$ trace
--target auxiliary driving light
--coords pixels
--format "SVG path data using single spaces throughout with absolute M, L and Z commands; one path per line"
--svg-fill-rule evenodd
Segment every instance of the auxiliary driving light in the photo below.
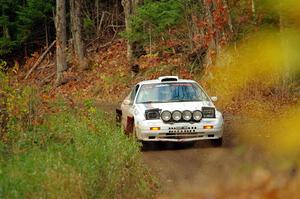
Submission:
M 156 131 L 160 130 L 160 127 L 150 127 L 151 132 L 152 131 Z
M 161 117 L 163 121 L 167 122 L 171 120 L 172 116 L 171 112 L 169 111 L 164 111 L 161 113 Z
M 187 121 L 191 120 L 192 116 L 192 112 L 187 110 L 185 112 L 184 110 L 182 116 L 185 121 Z
M 182 116 L 182 113 L 179 111 L 175 111 L 172 113 L 172 117 L 174 121 L 178 121 L 181 120 Z
M 196 121 L 200 121 L 202 118 L 202 112 L 198 110 L 197 110 L 193 112 L 193 119 Z

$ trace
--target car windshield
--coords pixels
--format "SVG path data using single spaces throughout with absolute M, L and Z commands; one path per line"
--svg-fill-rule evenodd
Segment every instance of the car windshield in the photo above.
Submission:
M 148 84 L 142 85 L 138 94 L 137 98 L 136 103 L 156 103 L 177 102 L 200 101 L 208 101 L 208 97 L 207 96 L 198 85 L 194 83 L 185 82 L 183 83 L 166 83 L 152 84 Z

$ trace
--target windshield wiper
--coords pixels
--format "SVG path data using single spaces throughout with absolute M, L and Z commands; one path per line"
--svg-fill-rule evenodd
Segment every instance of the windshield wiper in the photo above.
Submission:
M 177 100 L 163 101 L 153 101 L 149 100 L 149 101 L 140 102 L 141 104 L 154 103 L 167 103 L 182 102 L 187 102 L 200 101 L 204 101 L 202 100 L 186 100 L 180 99 L 182 100 Z
M 142 104 L 151 103 L 163 103 L 163 101 L 155 101 L 151 100 L 153 101 L 150 100 L 148 101 L 141 102 Z
M 173 100 L 169 102 L 188 102 L 199 101 L 203 101 L 198 99 L 199 100 L 191 100 L 193 99 L 187 100 L 182 99 L 180 100 Z

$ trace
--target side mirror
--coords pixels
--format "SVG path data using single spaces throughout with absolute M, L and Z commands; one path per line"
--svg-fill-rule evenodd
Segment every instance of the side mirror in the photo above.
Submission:
M 211 99 L 214 103 L 215 102 L 218 100 L 218 97 L 216 96 L 212 96 Z
M 123 102 L 124 105 L 130 105 L 131 103 L 132 102 L 128 99 L 125 99 Z

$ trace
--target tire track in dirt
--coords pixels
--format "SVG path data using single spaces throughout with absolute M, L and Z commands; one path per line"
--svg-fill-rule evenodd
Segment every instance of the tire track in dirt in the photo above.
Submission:
M 235 152 L 233 141 L 234 135 L 230 130 L 230 128 L 226 128 L 224 135 L 224 145 L 221 147 L 213 147 L 209 141 L 199 141 L 193 144 L 189 143 L 146 143 L 145 149 L 143 152 L 143 158 L 145 163 L 149 166 L 152 171 L 152 174 L 158 178 L 160 183 L 163 194 L 172 197 L 178 194 L 196 193 L 200 193 L 206 196 L 210 196 L 218 187 L 232 179 L 232 176 L 241 163 L 239 155 Z

